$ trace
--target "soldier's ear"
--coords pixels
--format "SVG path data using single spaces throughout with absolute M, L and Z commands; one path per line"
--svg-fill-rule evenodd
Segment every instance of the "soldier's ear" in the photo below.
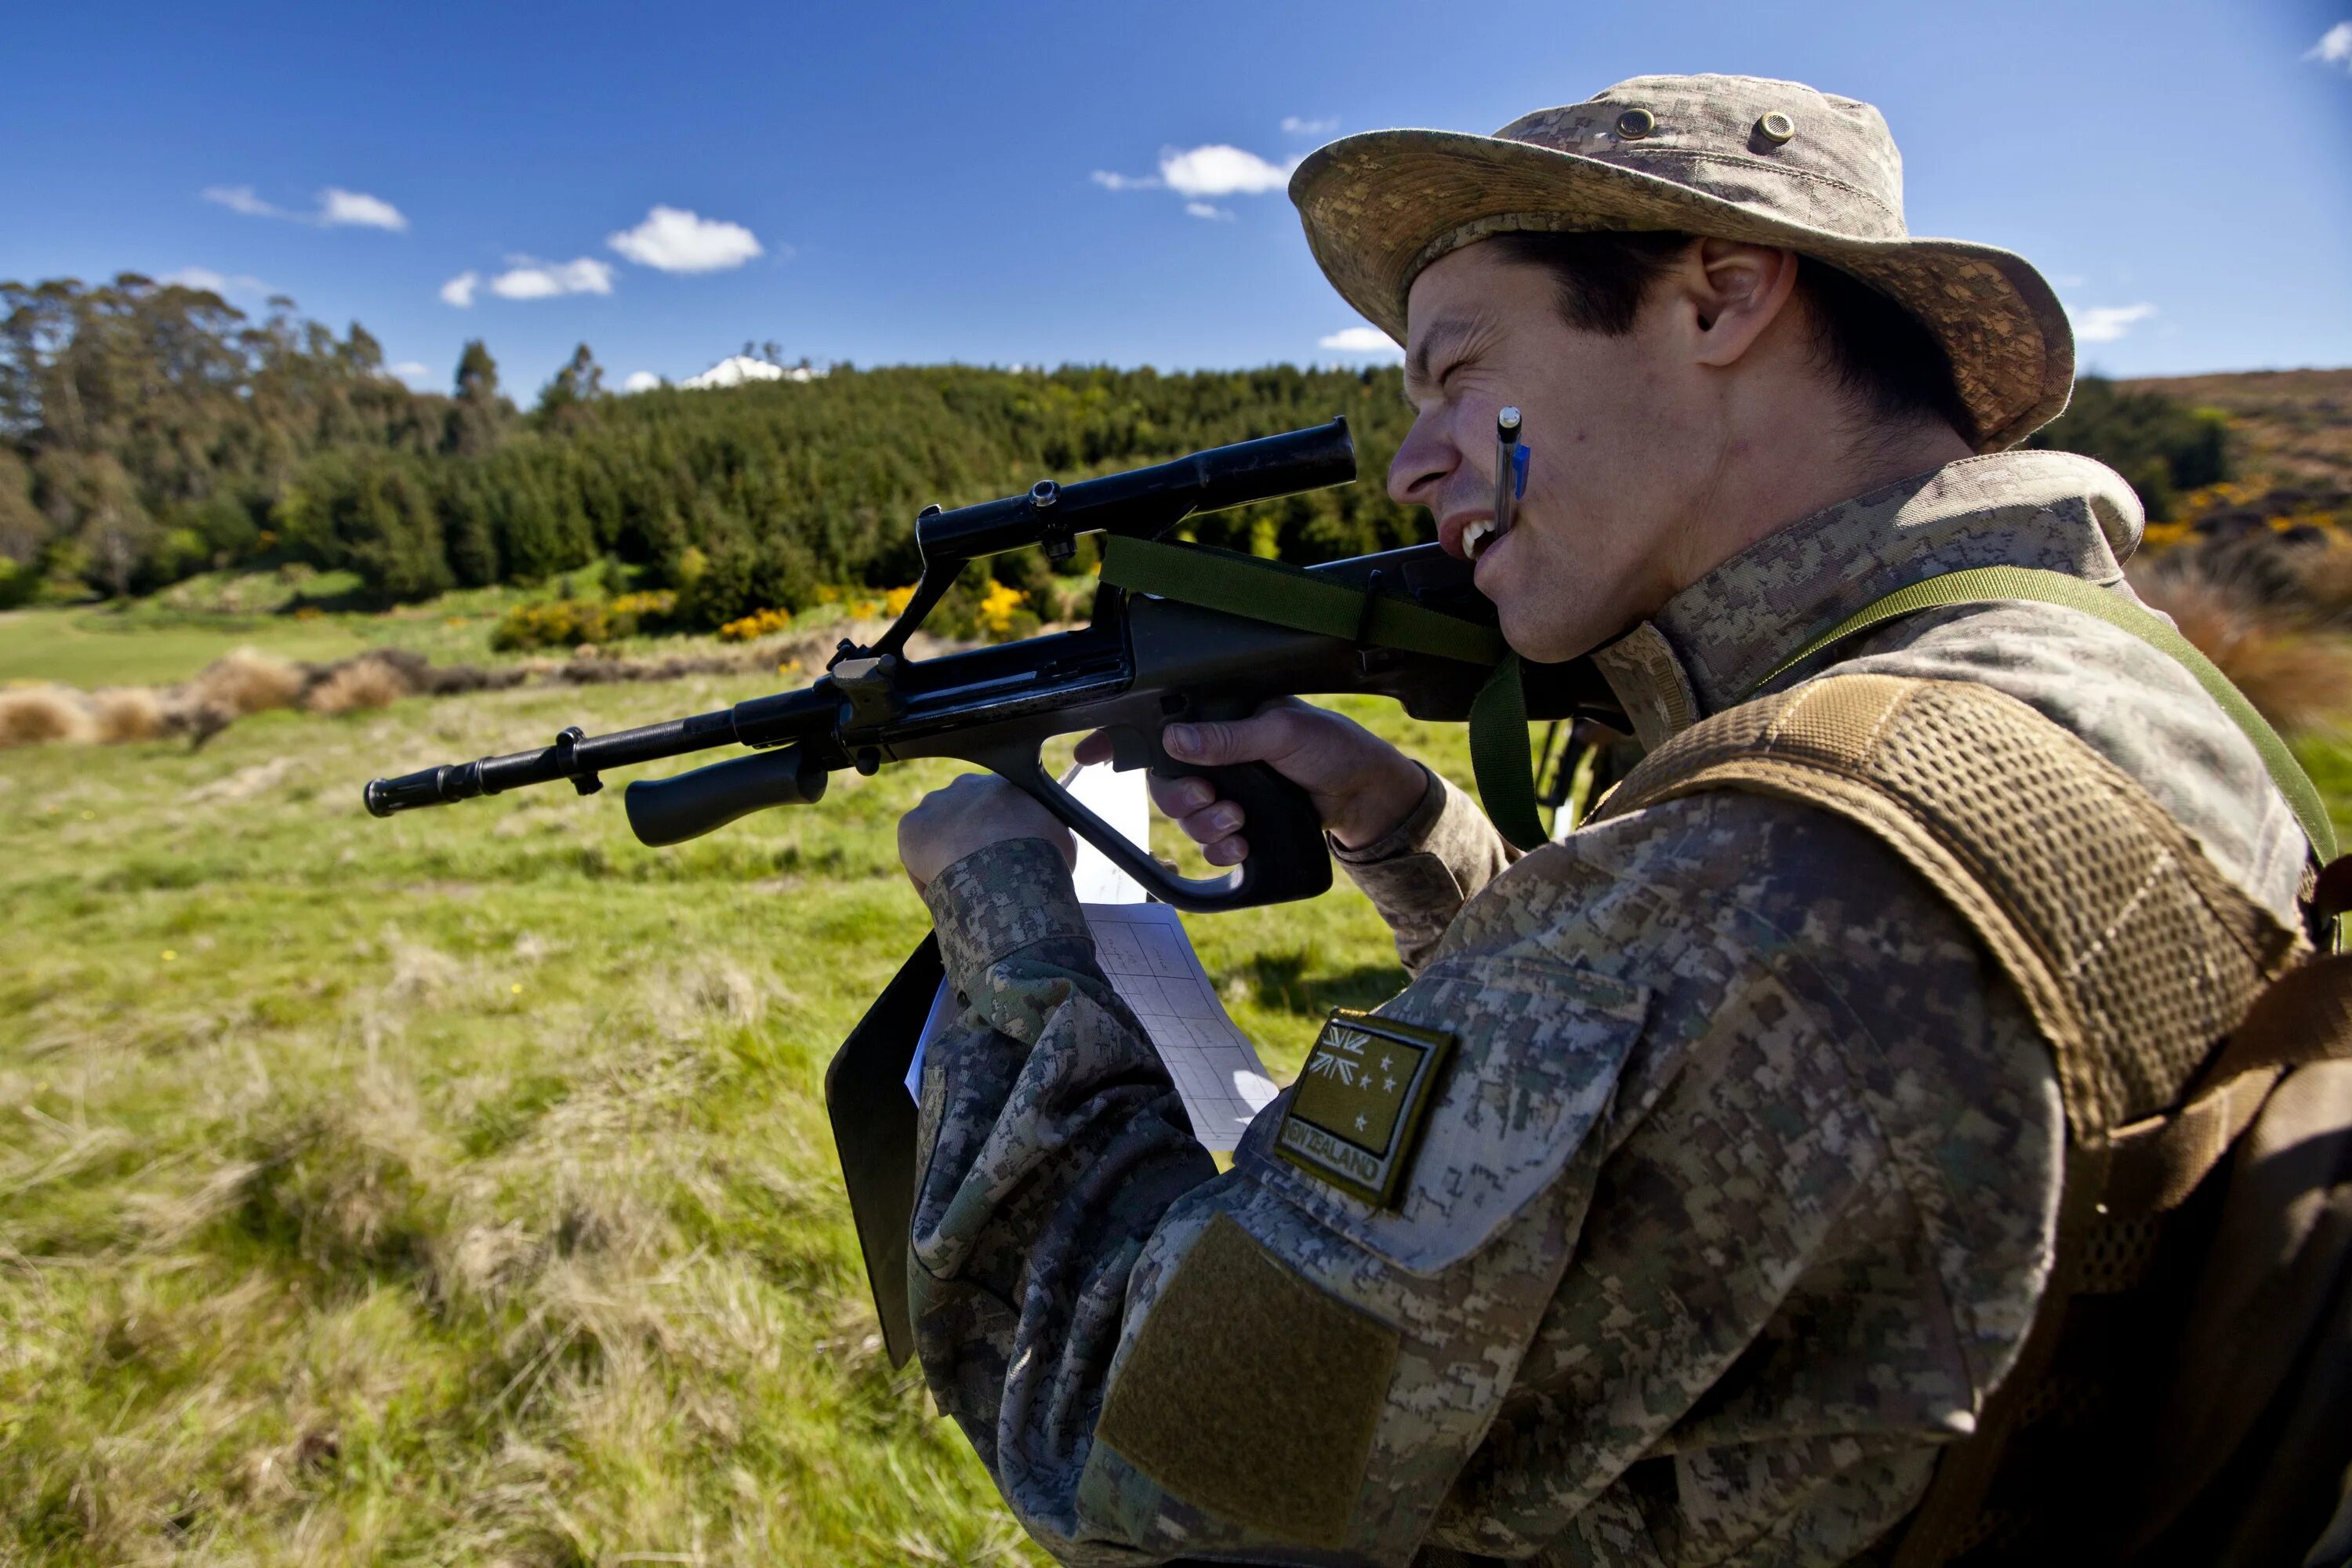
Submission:
M 1718 368 L 1728 366 L 1746 355 L 1790 302 L 1798 278 L 1799 259 L 1793 250 L 1712 238 L 1702 240 L 1689 255 L 1676 279 L 1691 331 L 1695 363 Z

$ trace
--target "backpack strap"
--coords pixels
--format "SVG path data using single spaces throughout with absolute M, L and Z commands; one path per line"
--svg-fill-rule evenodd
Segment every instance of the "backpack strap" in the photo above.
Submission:
M 2039 1417 L 2031 1402 L 2058 1352 L 2071 1300 L 2133 1289 L 2149 1268 L 2164 1211 L 2195 1187 L 2256 1110 L 2284 1066 L 2339 1050 L 2292 1026 L 2242 1029 L 2266 1016 L 2248 1009 L 2310 951 L 2302 935 L 2254 903 L 2212 866 L 2186 830 L 2122 770 L 2023 702 L 1979 683 L 1854 674 L 1829 676 L 1712 716 L 1654 750 L 1601 805 L 1596 820 L 1707 790 L 1731 788 L 1774 795 L 1832 813 L 1870 833 L 1904 858 L 1967 923 L 2020 994 L 2051 1050 L 2068 1128 L 2054 1270 L 2016 1364 L 1987 1401 L 1975 1435 L 1947 1454 L 1896 1561 L 1905 1568 L 1942 1563 L 1984 1537 L 1982 1515 L 2011 1433 Z M 2237 1049 L 2217 1053 L 2213 1044 L 2235 1034 Z
M 1829 676 L 1712 716 L 1652 752 L 1595 813 L 1606 818 L 1706 789 L 1738 788 L 1782 796 L 1848 818 L 1894 848 L 1964 918 L 2014 985 L 2054 1053 L 2072 1141 L 2105 1149 L 2114 1131 L 2177 1109 L 2215 1042 L 2230 1033 L 2260 990 L 2307 950 L 2301 935 L 2253 903 L 2213 867 L 2187 831 L 2118 767 L 2023 702 L 1980 683 L 1858 674 Z M 2207 954 L 2201 964 L 2179 962 L 2188 952 Z
M 1831 646 L 1864 630 L 1928 608 L 2021 600 L 2055 605 L 2084 613 L 2128 633 L 2180 663 L 2249 739 L 2293 810 L 2320 866 L 2333 862 L 2339 853 L 2333 826 L 2319 791 L 2283 740 L 2221 671 L 2165 619 L 2126 595 L 2062 573 L 2008 565 L 1958 570 L 1918 582 L 1873 603 L 1812 638 L 1749 689 L 1760 689 Z

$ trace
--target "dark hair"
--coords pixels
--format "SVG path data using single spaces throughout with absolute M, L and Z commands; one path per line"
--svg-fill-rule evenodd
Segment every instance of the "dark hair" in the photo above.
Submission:
M 1886 419 L 1937 416 L 1973 442 L 1976 424 L 1958 393 L 1948 356 L 1936 338 L 1904 306 L 1853 276 L 1811 257 L 1801 257 L 1797 284 L 1813 324 L 1815 362 L 1873 416 Z M 1697 237 L 1679 231 L 1553 233 L 1522 230 L 1487 240 L 1511 260 L 1549 271 L 1558 282 L 1558 307 L 1570 325 L 1610 337 L 1631 332 L 1652 285 Z

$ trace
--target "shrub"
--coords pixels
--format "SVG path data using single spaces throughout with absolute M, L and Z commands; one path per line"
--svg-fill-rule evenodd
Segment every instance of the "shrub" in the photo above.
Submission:
M 793 615 L 788 611 L 769 608 L 758 610 L 720 626 L 717 634 L 721 641 L 750 642 L 778 632 L 789 630 L 793 623 Z
M 1020 589 L 992 581 L 978 605 L 976 615 L 980 627 L 992 641 L 1011 640 L 1034 633 L 1039 625 L 1039 617 L 1027 605 Z
M 755 545 L 739 541 L 709 551 L 703 574 L 679 594 L 676 613 L 681 626 L 712 630 L 766 607 L 796 613 L 820 601 L 814 557 L 803 545 L 788 538 L 772 537 Z
M 666 590 L 625 594 L 609 600 L 562 599 L 517 605 L 507 611 L 492 636 L 492 647 L 501 650 L 527 650 L 549 647 L 567 647 L 614 641 L 665 627 L 676 610 L 677 594 Z
M 2101 376 L 2080 377 L 2064 416 L 2028 438 L 2027 446 L 2074 451 L 2094 457 L 2124 475 L 2138 492 L 2150 519 L 2162 522 L 2172 518 L 2180 492 L 2215 484 L 2231 477 L 2227 416 L 2215 410 L 2196 408 L 2158 392 L 2124 390 Z

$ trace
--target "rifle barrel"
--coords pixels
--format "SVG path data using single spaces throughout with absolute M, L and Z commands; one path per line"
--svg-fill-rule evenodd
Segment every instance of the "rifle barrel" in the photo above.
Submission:
M 377 817 L 571 777 L 588 794 L 602 785 L 592 782 L 604 770 L 635 765 L 730 744 L 767 746 L 808 737 L 829 728 L 838 709 L 835 697 L 821 683 L 816 687 L 751 700 L 733 707 L 593 737 L 569 729 L 551 746 L 457 764 L 444 764 L 394 778 L 373 780 L 363 792 L 367 809 Z

